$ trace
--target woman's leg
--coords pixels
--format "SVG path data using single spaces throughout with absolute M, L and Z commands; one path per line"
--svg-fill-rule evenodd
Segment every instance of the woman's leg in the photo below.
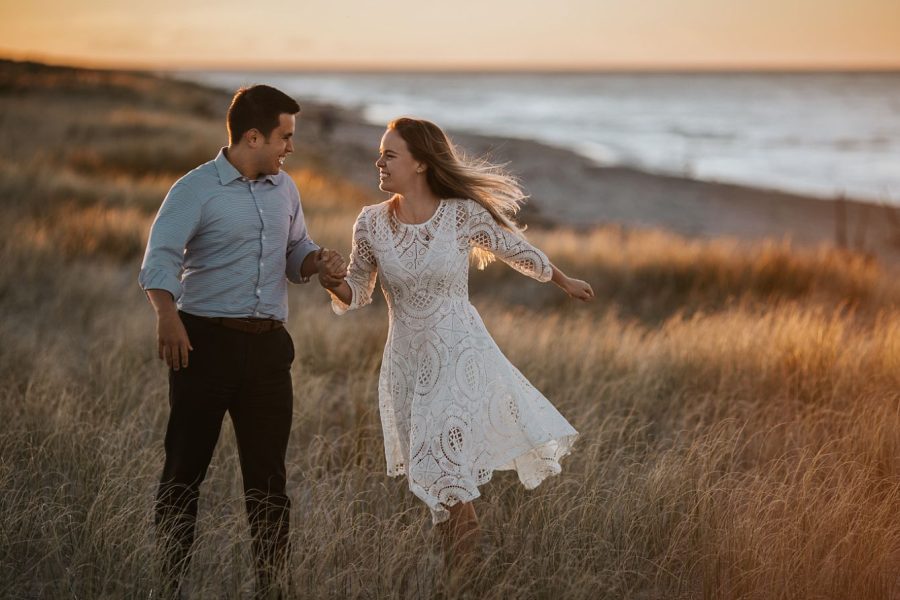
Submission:
M 480 539 L 480 528 L 477 516 L 472 502 L 459 502 L 449 508 L 450 518 L 440 525 L 444 549 L 448 556 L 452 566 L 460 566 L 468 564 L 477 557 Z

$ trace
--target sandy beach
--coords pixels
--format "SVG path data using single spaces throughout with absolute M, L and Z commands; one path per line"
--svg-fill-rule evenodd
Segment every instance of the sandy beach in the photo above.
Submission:
M 580 229 L 613 223 L 628 228 L 661 228 L 686 236 L 709 238 L 726 236 L 748 241 L 766 239 L 786 241 L 798 246 L 842 246 L 880 259 L 887 265 L 900 265 L 900 208 L 849 199 L 841 202 L 764 189 L 654 174 L 630 168 L 598 166 L 575 152 L 532 141 L 451 132 L 453 139 L 471 154 L 490 156 L 495 161 L 509 164 L 509 169 L 518 176 L 531 197 L 522 214 L 522 222 L 541 227 L 565 226 Z M 362 187 L 375 186 L 374 158 L 383 128 L 365 123 L 359 115 L 349 111 L 303 102 L 301 145 L 309 140 L 328 166 Z M 326 142 L 317 134 L 319 115 L 330 109 L 337 118 Z

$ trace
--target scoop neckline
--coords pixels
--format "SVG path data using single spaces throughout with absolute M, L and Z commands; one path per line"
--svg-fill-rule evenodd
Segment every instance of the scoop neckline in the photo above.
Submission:
M 427 220 L 420 223 L 407 223 L 399 219 L 395 210 L 392 210 L 390 204 L 388 204 L 388 210 L 393 220 L 398 224 L 409 227 L 421 227 L 430 224 L 436 217 L 445 203 L 445 199 L 441 198 L 436 208 L 431 216 Z

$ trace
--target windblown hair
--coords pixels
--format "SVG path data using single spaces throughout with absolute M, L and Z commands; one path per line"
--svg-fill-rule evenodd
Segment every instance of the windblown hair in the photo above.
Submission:
M 257 129 L 263 137 L 268 138 L 271 133 L 279 124 L 280 114 L 294 115 L 300 112 L 300 108 L 296 101 L 278 89 L 262 84 L 248 87 L 242 87 L 235 93 L 228 111 L 226 120 L 230 143 L 234 144 L 238 143 L 246 132 L 252 129 Z
M 406 143 L 413 157 L 418 161 L 427 165 L 426 180 L 432 192 L 440 198 L 471 199 L 486 209 L 501 226 L 524 238 L 523 229 L 514 218 L 527 198 L 516 179 L 504 170 L 504 165 L 496 165 L 483 158 L 473 159 L 458 150 L 446 134 L 433 122 L 406 117 L 401 117 L 390 122 L 387 129 L 397 131 Z M 495 259 L 494 254 L 475 247 L 471 254 L 478 268 L 482 269 Z

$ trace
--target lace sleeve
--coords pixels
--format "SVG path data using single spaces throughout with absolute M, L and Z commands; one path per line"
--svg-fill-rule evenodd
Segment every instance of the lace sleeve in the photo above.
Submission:
M 346 280 L 352 292 L 351 304 L 347 305 L 332 293 L 332 309 L 336 314 L 341 315 L 348 311 L 363 307 L 371 302 L 377 274 L 377 265 L 371 241 L 368 216 L 364 208 L 355 222 L 353 233 L 353 239 Z
M 541 282 L 549 281 L 552 276 L 552 267 L 549 259 L 543 252 L 531 244 L 520 235 L 501 226 L 486 209 L 474 201 L 470 201 L 469 228 L 469 238 L 470 244 L 492 253 L 516 270 Z

